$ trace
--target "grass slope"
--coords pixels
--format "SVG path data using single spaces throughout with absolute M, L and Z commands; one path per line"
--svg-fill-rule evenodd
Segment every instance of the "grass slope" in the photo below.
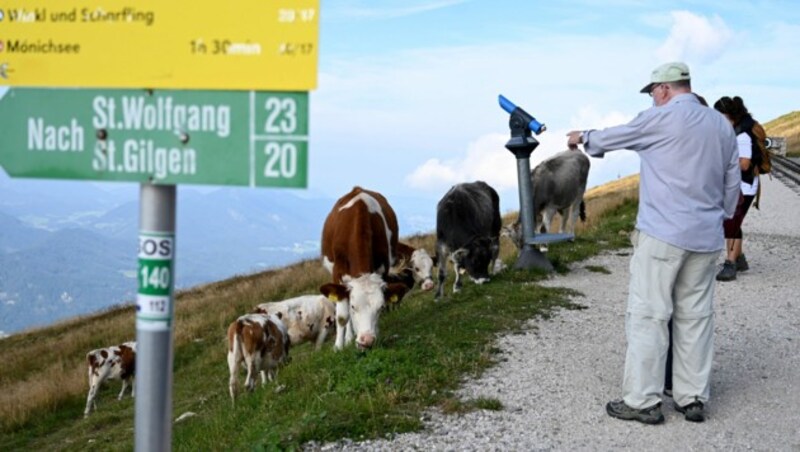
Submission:
M 451 413 L 475 408 L 503 409 L 497 400 L 460 401 L 452 395 L 463 379 L 476 376 L 500 358 L 492 344 L 497 334 L 518 330 L 530 317 L 549 316 L 554 308 L 581 308 L 569 302 L 565 289 L 545 288 L 535 283 L 547 276 L 538 271 L 506 270 L 481 287 L 468 282 L 460 293 L 451 295 L 452 280 L 448 285 L 446 299 L 434 304 L 432 293 L 411 292 L 399 307 L 381 315 L 379 345 L 366 354 L 351 348 L 335 353 L 329 343 L 317 353 L 307 344 L 291 350 L 292 362 L 280 370 L 277 381 L 240 396 L 234 408 L 228 395 L 225 330 L 230 321 L 262 301 L 313 292 L 328 277 L 315 259 L 283 269 L 234 278 L 178 294 L 176 306 L 173 419 L 188 411 L 198 414 L 172 426 L 174 450 L 293 449 L 308 441 L 373 438 L 420 429 L 422 412 L 433 405 Z M 101 314 L 18 335 L 0 342 L 0 450 L 84 450 L 88 448 L 107 450 L 132 450 L 134 403 L 130 397 L 116 402 L 119 382 L 108 383 L 98 396 L 98 411 L 85 421 L 82 417 L 86 387 L 84 356 L 89 349 L 134 338 L 134 314 L 131 307 L 121 307 Z M 548 255 L 558 271 L 566 271 L 566 266 L 603 250 L 626 246 L 635 218 L 635 201 L 616 192 L 586 198 L 590 219 L 579 232 L 577 242 L 552 244 Z M 414 245 L 433 249 L 432 235 L 407 238 Z M 501 254 L 507 264 L 513 264 L 516 252 L 505 240 Z M 633 190 L 632 178 L 620 183 Z
M 781 116 L 764 124 L 765 129 L 769 136 L 776 136 L 785 137 L 787 141 L 787 155 L 792 156 L 800 156 L 800 111 L 795 111 Z

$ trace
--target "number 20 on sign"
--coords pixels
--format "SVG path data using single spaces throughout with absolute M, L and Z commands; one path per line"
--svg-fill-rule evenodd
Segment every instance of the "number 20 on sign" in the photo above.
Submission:
M 173 277 L 174 235 L 170 234 L 146 233 L 141 233 L 139 237 L 138 262 L 138 269 L 137 320 L 144 321 L 166 322 L 165 327 L 171 320 L 173 312 L 172 299 Z

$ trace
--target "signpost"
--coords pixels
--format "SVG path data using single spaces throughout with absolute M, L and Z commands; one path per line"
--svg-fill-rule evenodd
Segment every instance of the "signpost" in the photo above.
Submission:
M 217 2 L 138 0 L 91 0 L 84 2 L 41 0 L 5 0 L 0 5 L 2 33 L 0 37 L 0 64 L 6 64 L 5 79 L 0 74 L 0 83 L 12 86 L 120 88 L 272 90 L 307 91 L 316 87 L 319 0 L 238 0 L 231 7 Z
M 138 263 L 135 447 L 136 451 L 169 451 L 171 443 L 175 232 L 176 184 L 237 185 L 255 187 L 306 187 L 308 166 L 308 91 L 316 87 L 319 0 L 243 0 L 226 4 L 180 0 L 162 2 L 155 0 L 92 0 L 78 4 L 40 0 L 7 0 L 0 4 L 0 85 L 12 86 L 0 100 L 0 164 L 11 177 L 45 178 L 141 182 Z
M 11 88 L 0 101 L 0 164 L 10 176 L 23 177 L 142 182 L 161 184 L 201 184 L 304 188 L 307 184 L 308 148 L 308 92 L 196 91 L 172 90 L 164 91 L 124 90 Z

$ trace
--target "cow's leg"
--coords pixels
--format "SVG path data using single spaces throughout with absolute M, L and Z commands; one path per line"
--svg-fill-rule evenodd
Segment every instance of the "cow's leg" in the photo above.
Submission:
M 245 362 L 247 369 L 247 374 L 245 384 L 246 389 L 251 392 L 254 390 L 255 384 L 256 375 L 259 371 L 258 367 L 255 366 L 256 357 L 245 353 Z M 259 353 L 256 351 L 256 355 Z
M 128 384 L 128 379 L 122 379 L 122 388 L 118 396 L 118 400 L 122 400 L 124 393 L 127 388 Z
M 543 219 L 543 214 L 540 210 L 536 212 L 535 221 L 534 234 L 539 234 L 542 232 L 544 220 Z M 522 244 L 524 245 L 525 241 L 524 232 L 521 232 L 521 233 L 523 237 Z M 522 227 L 520 225 L 520 230 L 523 231 Z
M 88 417 L 88 416 L 92 410 L 97 408 L 94 402 L 96 395 L 97 391 L 97 387 L 95 385 L 91 385 L 87 397 L 87 401 L 84 413 L 84 417 Z
M 492 242 L 492 257 L 490 263 L 490 270 L 492 275 L 495 275 L 500 272 L 503 268 L 503 264 L 499 257 L 500 245 L 499 240 L 499 236 L 494 240 Z
M 84 413 L 84 417 L 87 417 L 93 409 L 96 409 L 96 404 L 95 400 L 99 386 L 100 381 L 99 378 L 93 378 L 90 368 L 89 383 L 90 387 L 87 396 L 87 401 Z
M 343 300 L 336 303 L 336 340 L 334 346 L 335 350 L 340 350 L 344 347 L 345 343 L 346 329 L 348 328 L 350 319 L 349 314 L 349 300 Z
M 328 333 L 328 329 L 323 323 L 320 328 L 315 344 L 315 350 L 320 350 L 325 341 L 326 338 Z
M 87 401 L 84 413 L 84 417 L 87 417 L 91 410 L 92 394 L 93 379 L 92 376 L 92 369 L 89 365 L 88 372 L 89 391 L 87 394 Z
M 582 201 L 581 199 L 578 199 L 570 206 L 569 211 L 569 221 L 567 225 L 567 232 L 573 234 L 575 233 L 575 226 L 578 219 L 580 215 L 580 205 Z
M 104 381 L 108 378 L 110 371 L 110 367 L 106 366 L 102 366 L 100 370 L 100 374 L 92 376 L 95 377 L 91 380 L 89 393 L 87 397 L 87 409 L 89 409 L 89 405 L 91 405 L 91 410 L 97 410 L 96 400 L 97 394 Z M 89 413 L 85 411 L 85 415 L 88 415 Z
M 492 275 L 496 275 L 503 271 L 506 268 L 504 263 L 503 263 L 501 259 L 497 258 L 495 258 L 492 262 L 491 269 L 491 273 Z
M 131 390 L 131 397 L 134 398 L 135 398 L 135 376 L 131 376 L 130 378 Z
M 262 386 L 266 385 L 268 381 L 271 382 L 274 380 L 277 366 L 277 363 L 272 361 L 271 352 L 268 351 L 266 355 L 261 358 L 261 376 Z
M 257 351 L 254 355 L 253 361 L 254 373 L 253 375 L 252 386 L 254 390 L 256 384 L 256 380 L 259 376 L 263 387 L 266 383 L 266 375 L 264 370 L 265 360 L 260 351 Z
M 455 279 L 453 287 L 453 293 L 459 293 L 462 287 L 461 275 L 464 270 L 458 265 L 457 261 L 453 260 L 454 271 L 455 275 Z
M 237 355 L 238 342 L 237 344 L 235 338 L 234 340 L 233 349 L 228 351 L 227 357 L 229 370 L 229 391 L 232 401 L 235 402 L 235 398 L 237 390 L 238 383 L 237 378 L 238 368 L 241 357 Z
M 438 267 L 438 285 L 434 300 L 437 301 L 442 297 L 444 290 L 444 285 L 446 281 L 447 265 L 447 257 L 449 253 L 448 247 L 443 243 L 437 241 L 436 252 L 436 264 Z
M 553 216 L 555 215 L 556 209 L 553 207 L 545 207 L 543 214 L 543 225 L 545 233 L 549 233 L 550 232 Z
M 553 217 L 555 213 L 555 207 L 547 207 L 543 209 L 542 216 L 542 228 L 544 229 L 544 233 L 547 234 L 549 233 Z M 547 244 L 541 244 L 540 247 L 540 251 L 547 252 L 548 248 Z
M 437 248 L 438 281 L 438 285 L 435 296 L 435 300 L 438 301 L 443 294 L 443 289 L 445 282 L 446 278 L 446 274 L 447 260 L 446 262 L 447 251 L 448 251 L 446 246 L 440 244 Z
M 571 206 L 567 207 L 558 211 L 561 217 L 560 232 L 563 233 L 569 233 L 569 229 L 568 226 L 570 221 L 571 213 Z
M 354 329 L 352 319 L 350 319 L 347 324 L 346 329 L 345 340 L 345 344 L 349 345 L 349 344 L 353 343 L 355 335 L 354 333 Z

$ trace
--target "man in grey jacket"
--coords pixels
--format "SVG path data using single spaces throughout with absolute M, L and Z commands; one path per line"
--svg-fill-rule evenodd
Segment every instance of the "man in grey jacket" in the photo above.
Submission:
M 708 401 L 713 353 L 713 299 L 717 258 L 724 246 L 722 222 L 734 214 L 739 194 L 740 174 L 734 130 L 722 114 L 700 104 L 692 92 L 689 69 L 684 63 L 672 62 L 659 66 L 652 72 L 650 82 L 640 91 L 653 97 L 654 106 L 640 113 L 629 123 L 600 130 L 570 131 L 567 146 L 575 150 L 580 143 L 589 155 L 602 158 L 605 152 L 621 149 L 634 150 L 640 157 L 639 209 L 632 241 L 634 245 L 626 317 L 627 346 L 622 399 L 609 402 L 606 407 L 608 414 L 616 418 L 654 424 L 663 422 L 661 403 L 664 386 L 665 364 L 669 340 L 667 322 L 673 318 L 673 398 L 675 407 L 688 421 L 701 422 L 705 419 L 705 405 Z

